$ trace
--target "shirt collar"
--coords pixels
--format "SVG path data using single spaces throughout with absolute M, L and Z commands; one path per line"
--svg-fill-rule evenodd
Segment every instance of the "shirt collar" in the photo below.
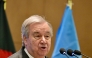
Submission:
M 28 56 L 30 58 L 35 58 L 29 54 L 26 48 L 24 48 L 24 50 Z M 45 56 L 44 58 L 46 58 Z
M 28 56 L 30 58 L 35 58 L 29 54 L 26 48 L 24 48 L 24 50 Z

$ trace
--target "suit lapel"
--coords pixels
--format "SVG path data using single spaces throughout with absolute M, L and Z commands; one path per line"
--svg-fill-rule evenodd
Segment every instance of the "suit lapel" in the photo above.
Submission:
M 24 48 L 23 46 L 22 51 L 22 58 L 29 58 L 27 54 L 25 53 Z

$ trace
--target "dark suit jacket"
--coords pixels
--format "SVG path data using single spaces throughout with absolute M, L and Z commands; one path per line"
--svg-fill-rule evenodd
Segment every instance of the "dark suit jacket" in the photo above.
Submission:
M 29 58 L 27 54 L 25 53 L 24 48 L 23 46 L 19 51 L 8 57 L 9 58 Z M 46 56 L 45 58 L 47 58 Z

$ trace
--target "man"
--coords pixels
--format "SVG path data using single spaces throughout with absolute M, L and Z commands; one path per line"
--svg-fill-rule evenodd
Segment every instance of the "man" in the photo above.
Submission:
M 38 15 L 34 15 L 30 17 L 24 21 L 22 25 L 21 30 L 22 34 L 21 32 L 22 37 L 22 41 L 23 45 L 22 43 L 22 49 L 21 49 L 17 52 L 10 56 L 9 58 L 46 58 L 46 56 L 50 49 L 51 45 L 51 38 L 53 35 L 52 27 L 50 23 L 49 23 L 42 17 Z

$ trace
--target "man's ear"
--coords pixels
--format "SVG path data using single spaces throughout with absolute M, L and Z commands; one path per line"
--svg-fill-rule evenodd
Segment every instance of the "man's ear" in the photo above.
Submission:
M 23 41 L 24 45 L 27 45 L 27 37 L 23 36 Z

